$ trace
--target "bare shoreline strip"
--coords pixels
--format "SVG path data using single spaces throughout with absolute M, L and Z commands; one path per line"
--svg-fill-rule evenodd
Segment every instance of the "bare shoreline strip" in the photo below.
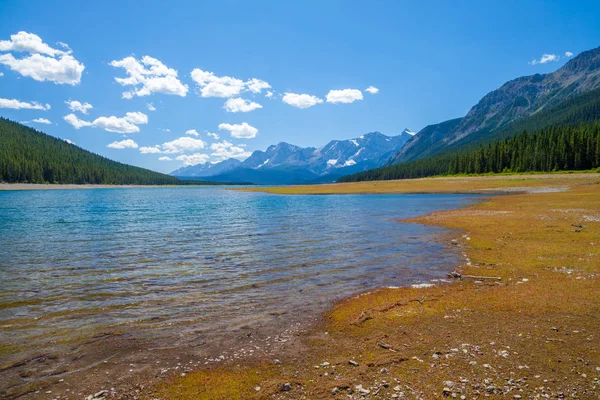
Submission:
M 117 185 L 95 184 L 40 184 L 18 183 L 0 183 L 0 191 L 15 191 L 38 190 L 71 190 L 94 189 L 118 189 L 125 188 L 123 189 L 138 188 L 172 188 L 177 187 L 177 188 L 205 186 L 208 187 L 217 187 L 220 185 Z

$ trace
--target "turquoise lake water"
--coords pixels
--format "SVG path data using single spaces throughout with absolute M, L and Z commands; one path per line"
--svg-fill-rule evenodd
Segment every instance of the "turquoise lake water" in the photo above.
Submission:
M 72 336 L 84 336 L 114 330 L 138 331 L 146 338 L 190 332 L 224 331 L 259 320 L 267 323 L 273 315 L 315 313 L 337 299 L 376 287 L 407 285 L 442 277 L 459 262 L 458 255 L 437 239 L 443 229 L 396 222 L 397 220 L 464 205 L 477 200 L 474 196 L 452 195 L 361 195 L 285 196 L 238 192 L 211 187 L 99 189 L 0 192 L 0 342 L 10 346 L 22 346 L 24 351 L 39 350 Z

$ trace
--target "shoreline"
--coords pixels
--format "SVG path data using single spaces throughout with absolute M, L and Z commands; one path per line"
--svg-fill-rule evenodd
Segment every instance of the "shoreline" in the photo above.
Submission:
M 105 189 L 122 188 L 126 189 L 135 188 L 177 188 L 205 186 L 208 187 L 214 187 L 220 185 L 117 185 L 97 184 L 99 185 L 91 184 L 47 184 L 13 183 L 0 183 L 0 191 L 25 191 L 48 190 L 72 190 L 95 189 Z
M 140 386 L 147 387 L 173 374 L 185 373 L 205 367 L 216 367 L 235 362 L 246 364 L 260 361 L 261 357 L 283 358 L 303 347 L 302 338 L 305 330 L 311 330 L 322 322 L 323 315 L 330 310 L 334 300 L 320 302 L 310 310 L 302 304 L 292 310 L 285 309 L 284 313 L 274 315 L 274 320 L 270 322 L 263 318 L 258 324 L 236 324 L 239 329 L 221 330 L 214 326 L 214 333 L 191 329 L 182 324 L 181 329 L 188 332 L 183 339 L 175 331 L 168 335 L 158 332 L 159 339 L 155 339 L 152 330 L 147 335 L 133 325 L 99 331 L 91 335 L 82 334 L 73 340 L 64 341 L 64 345 L 27 349 L 28 355 L 21 357 L 6 357 L 0 367 L 8 392 L 0 391 L 0 398 L 16 396 L 26 399 L 44 397 L 45 392 L 51 391 L 53 396 L 68 397 L 76 391 L 82 398 L 102 390 L 114 388 L 115 398 L 132 398 Z M 407 285 L 413 282 L 427 282 L 435 277 L 443 278 L 447 272 L 442 269 L 440 273 L 425 274 L 420 276 L 425 280 L 412 279 L 403 283 Z M 364 289 L 345 286 L 341 296 L 355 295 Z M 459 253 L 454 260 L 441 264 L 442 268 L 450 263 L 459 263 Z M 393 283 L 404 280 L 400 271 Z M 431 239 L 438 243 L 437 234 L 432 231 Z M 443 246 L 436 246 L 442 259 Z M 398 226 L 391 219 L 389 225 Z M 442 208 L 434 205 L 430 210 Z M 12 329 L 6 324 L 3 329 Z M 10 351 L 8 345 L 3 351 Z M 460 206 L 466 205 L 461 199 Z
M 465 275 L 500 277 L 501 281 L 481 279 L 456 279 L 451 283 L 419 288 L 379 289 L 336 302 L 320 324 L 305 339 L 309 351 L 274 365 L 267 360 L 251 365 L 240 365 L 200 371 L 169 380 L 148 392 L 162 399 L 309 398 L 418 398 L 507 396 L 516 398 L 563 397 L 592 398 L 600 394 L 600 351 L 593 345 L 600 323 L 592 315 L 600 314 L 600 298 L 597 285 L 600 280 L 600 251 L 595 250 L 595 240 L 600 234 L 600 189 L 597 177 L 552 176 L 548 185 L 568 186 L 568 191 L 535 191 L 525 194 L 520 190 L 508 189 L 509 196 L 495 196 L 463 209 L 439 212 L 405 221 L 444 227 L 461 233 L 450 243 L 464 252 L 467 262 L 456 270 Z M 301 195 L 310 192 L 312 187 L 294 187 Z M 266 188 L 269 194 L 280 190 L 290 193 L 289 188 Z M 385 193 L 404 193 L 402 186 L 395 191 L 388 187 Z M 238 379 L 234 385 L 227 382 L 233 375 Z M 213 387 L 216 381 L 227 390 Z M 514 182 L 503 187 L 519 187 Z M 589 254 L 584 261 L 579 254 Z

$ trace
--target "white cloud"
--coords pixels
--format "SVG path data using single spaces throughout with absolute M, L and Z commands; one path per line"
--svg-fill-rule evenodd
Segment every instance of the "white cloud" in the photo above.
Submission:
M 311 107 L 317 104 L 323 103 L 323 100 L 315 96 L 306 94 L 301 94 L 291 93 L 287 92 L 289 93 L 285 93 L 282 99 L 283 102 L 292 106 L 303 109 Z
M 370 86 L 364 90 L 372 94 L 377 94 L 379 91 L 379 89 L 373 86 Z
M 188 135 L 189 135 L 197 137 L 199 136 L 199 134 L 195 129 L 191 129 L 184 132 Z
M 537 59 L 532 60 L 530 63 L 532 65 L 540 64 L 544 64 L 550 62 L 558 61 L 561 58 L 555 54 L 543 54 L 541 58 L 539 60 Z
M 49 120 L 45 118 L 35 118 L 37 119 L 33 119 L 31 122 L 35 123 L 48 124 L 48 125 L 53 123 Z
M 237 97 L 229 98 L 225 103 L 224 107 L 227 112 L 234 112 L 232 113 L 241 112 L 248 112 L 252 111 L 256 109 L 262 108 L 262 105 L 255 102 L 250 101 Z
M 140 147 L 139 150 L 141 154 L 152 154 L 161 153 L 161 150 L 159 145 L 154 145 L 156 146 L 146 147 Z
M 148 123 L 148 117 L 146 114 L 139 112 L 127 112 L 124 118 L 127 121 L 135 125 L 146 124 Z
M 207 136 L 211 137 L 216 140 L 218 140 L 220 138 L 218 134 L 209 132 L 206 132 Z
M 199 139 L 195 139 L 190 137 L 181 137 L 170 142 L 166 142 L 162 144 L 163 153 L 171 154 L 178 153 L 182 153 L 188 151 L 196 151 L 204 148 L 206 144 L 205 142 Z
M 168 128 L 163 128 L 165 129 L 160 129 L 165 132 L 169 132 L 172 131 Z
M 44 105 L 37 102 L 25 102 L 14 99 L 10 99 L 0 98 L 0 108 L 21 109 L 30 109 L 47 111 L 51 108 L 49 104 Z
M 265 97 L 270 98 L 272 98 L 274 94 L 274 92 L 272 91 L 267 91 L 265 95 Z
M 0 51 L 7 52 L 11 51 L 18 52 L 26 52 L 32 54 L 45 54 L 53 57 L 65 53 L 63 52 L 52 48 L 41 40 L 42 39 L 37 35 L 21 31 L 10 36 L 11 40 L 4 40 L 0 41 Z
M 258 133 L 258 129 L 250 125 L 245 122 L 241 124 L 233 124 L 222 123 L 217 127 L 222 130 L 226 130 L 230 131 L 231 136 L 235 138 L 240 138 L 251 139 L 256 137 Z
M 67 51 L 55 49 L 44 43 L 40 37 L 31 33 L 21 31 L 16 34 L 12 35 L 10 40 L 4 40 L 0 41 L 0 52 L 24 52 L 30 55 L 22 58 L 16 58 L 11 54 L 0 54 L 0 64 L 4 64 L 14 71 L 26 77 L 30 77 L 35 80 L 40 81 L 49 81 L 59 84 L 66 84 L 75 85 L 80 83 L 82 74 L 85 66 L 73 57 L 70 48 L 66 44 Z
M 149 111 L 156 111 L 156 107 L 152 104 L 154 103 L 148 103 L 146 106 Z
M 253 78 L 246 82 L 246 85 L 247 89 L 253 93 L 261 93 L 262 90 L 271 88 L 271 86 L 265 81 L 254 78 Z
M 68 101 L 64 102 L 66 103 L 71 111 L 76 112 L 80 112 L 84 114 L 87 114 L 89 109 L 92 109 L 93 107 L 92 105 L 86 102 L 82 103 L 78 101 Z
M 4 73 L 2 72 L 0 72 L 0 77 L 4 76 Z
M 64 141 L 69 144 L 74 145 L 75 145 L 75 142 L 74 142 L 67 138 L 65 138 Z
M 202 97 L 216 97 L 225 98 L 234 96 L 240 94 L 246 84 L 242 80 L 235 78 L 226 76 L 220 77 L 217 76 L 213 73 L 196 68 L 191 72 L 191 76 L 198 86 Z
M 567 51 L 566 53 L 565 51 L 565 56 L 567 57 L 571 57 L 575 54 L 569 51 Z
M 225 140 L 222 142 L 210 144 L 212 145 L 210 147 L 214 152 L 210 155 L 216 157 L 220 160 L 224 160 L 230 158 L 244 159 L 249 157 L 252 153 L 247 151 L 242 147 L 238 146 L 234 146 L 231 142 Z
M 172 161 L 172 159 L 170 157 L 166 156 L 162 156 L 157 159 L 160 161 Z
M 148 124 L 148 116 L 140 112 L 127 112 L 125 116 L 121 118 L 113 116 L 107 117 L 100 117 L 91 122 L 80 119 L 75 114 L 70 114 L 64 117 L 65 121 L 70 124 L 76 129 L 89 126 L 101 128 L 107 131 L 124 134 L 131 133 L 135 133 L 140 131 L 139 124 Z
M 91 122 L 79 119 L 75 114 L 69 114 L 63 117 L 63 119 L 68 123 L 74 127 L 75 129 L 79 129 L 83 127 L 93 126 Z
M 191 77 L 196 83 L 202 97 L 210 97 L 227 98 L 239 95 L 243 91 L 249 91 L 253 93 L 259 93 L 264 89 L 272 88 L 267 82 L 254 78 L 245 82 L 237 78 L 226 76 L 217 76 L 212 72 L 206 71 L 196 68 L 191 73 Z
M 135 133 L 140 131 L 139 127 L 131 122 L 125 118 L 121 118 L 113 116 L 108 117 L 100 117 L 96 119 L 92 122 L 92 126 L 101 128 L 107 131 L 112 132 L 124 134 L 131 133 Z
M 138 144 L 134 141 L 131 139 L 125 139 L 127 140 L 113 142 L 107 145 L 107 147 L 115 149 L 134 149 L 138 148 Z
M 183 166 L 190 166 L 205 163 L 209 160 L 210 157 L 206 154 L 196 153 L 197 154 L 187 155 L 181 155 L 177 157 L 176 156 L 176 160 L 183 161 Z
M 144 56 L 140 61 L 131 56 L 122 59 L 111 61 L 110 65 L 116 68 L 124 68 L 128 77 L 126 78 L 115 78 L 116 82 L 123 86 L 133 86 L 132 90 L 123 92 L 123 98 L 130 99 L 135 96 L 146 96 L 155 93 L 160 93 L 180 96 L 185 97 L 188 91 L 188 85 L 182 84 L 178 77 L 178 72 L 174 69 L 168 67 L 158 60 L 149 56 Z
M 363 99 L 363 95 L 361 91 L 356 89 L 345 89 L 341 90 L 330 90 L 326 97 L 327 103 L 351 103 L 355 101 Z

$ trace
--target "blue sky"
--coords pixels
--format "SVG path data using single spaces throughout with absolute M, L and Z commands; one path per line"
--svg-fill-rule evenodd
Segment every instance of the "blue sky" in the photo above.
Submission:
M 497 2 L 467 1 L 412 2 L 396 1 L 210 1 L 114 1 L 88 2 L 0 1 L 0 115 L 30 125 L 112 159 L 164 172 L 198 161 L 216 161 L 230 155 L 239 157 L 282 141 L 302 146 L 320 146 L 333 139 L 348 139 L 376 130 L 392 136 L 407 128 L 417 131 L 429 124 L 464 115 L 484 94 L 519 76 L 553 71 L 568 61 L 567 51 L 576 54 L 600 45 L 600 1 L 509 1 Z M 371 86 L 380 90 L 375 94 L 365 90 Z M 44 118 L 52 124 L 31 122 Z

